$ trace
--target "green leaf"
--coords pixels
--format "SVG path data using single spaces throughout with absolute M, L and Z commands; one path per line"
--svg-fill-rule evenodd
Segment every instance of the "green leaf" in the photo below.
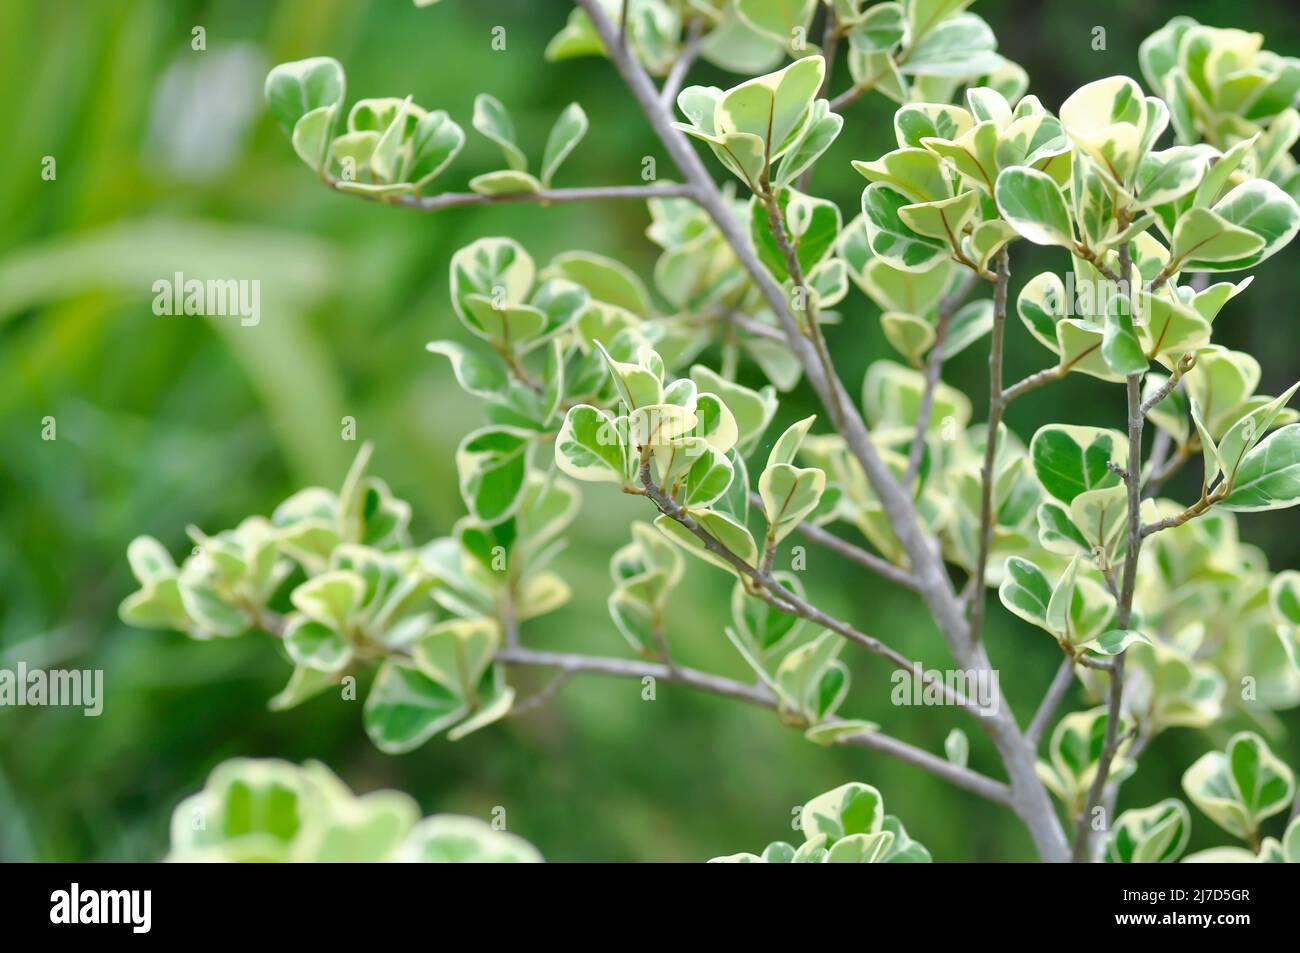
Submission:
M 266 79 L 264 92 L 271 114 L 286 133 L 292 133 L 304 116 L 323 108 L 337 110 L 344 98 L 345 80 L 341 64 L 331 57 L 316 57 L 278 65 L 271 70 Z
M 1254 732 L 1240 732 L 1229 739 L 1226 752 L 1210 752 L 1198 759 L 1185 773 L 1182 780 L 1184 790 L 1200 810 L 1231 834 L 1244 840 L 1256 835 L 1263 820 L 1284 810 L 1295 794 L 1294 776 L 1290 769 L 1271 752 L 1265 742 Z
M 816 507 L 825 488 L 826 476 L 824 471 L 814 468 L 801 468 L 779 463 L 769 465 L 760 477 L 759 492 L 763 499 L 769 525 L 769 537 L 773 543 L 778 543 L 797 527 L 804 517 Z
M 329 571 L 316 576 L 304 582 L 292 591 L 291 600 L 296 608 L 307 617 L 330 629 L 344 630 L 362 603 L 365 583 L 357 573 L 349 571 Z
M 967 766 L 969 755 L 969 741 L 965 733 L 960 728 L 953 728 L 945 738 L 944 747 L 946 757 L 949 762 L 963 768 Z
M 1185 849 L 1190 837 L 1191 819 L 1186 805 L 1176 798 L 1169 798 L 1147 808 L 1127 810 L 1118 817 L 1106 845 L 1106 861 L 1114 863 L 1167 863 L 1176 861 Z
M 529 166 L 527 160 L 515 141 L 515 129 L 509 113 L 499 100 L 486 93 L 481 93 L 475 98 L 472 122 L 474 128 L 501 148 L 510 169 L 517 172 L 525 172 Z
M 1041 245 L 1056 245 L 1069 248 L 1074 244 L 1073 230 L 1063 193 L 1051 177 L 1034 169 L 1022 167 L 1012 167 L 1002 170 L 996 181 L 995 194 L 999 210 L 1008 223 L 1024 238 Z
M 1031 441 L 1030 455 L 1036 475 L 1043 488 L 1057 499 L 1069 505 L 1082 492 L 1118 485 L 1120 476 L 1109 468 L 1108 463 L 1123 464 L 1127 450 L 1127 440 L 1117 432 L 1096 428 L 1061 425 L 1048 425 L 1038 430 Z
M 638 316 L 649 316 L 652 311 L 649 295 L 643 282 L 632 270 L 617 260 L 591 252 L 572 251 L 556 256 L 546 268 L 543 278 L 564 278 L 586 288 L 592 299 L 622 308 Z
M 810 800 L 803 806 L 800 816 L 800 828 L 809 840 L 823 834 L 831 844 L 842 838 L 862 834 L 874 834 L 881 830 L 884 818 L 883 799 L 876 787 L 857 782 L 849 782 Z
M 460 720 L 468 712 L 462 701 L 441 685 L 426 676 L 410 663 L 390 658 L 382 664 L 365 703 L 363 719 L 367 734 L 379 750 L 392 754 L 407 752 L 418 747 L 435 734 Z
M 1052 586 L 1040 568 L 1032 562 L 1014 556 L 1007 559 L 1004 578 L 999 588 L 999 597 L 1005 607 L 1014 614 L 1035 625 L 1046 629 L 1048 608 L 1052 595 Z
M 345 637 L 337 630 L 305 616 L 293 616 L 289 622 L 284 635 L 285 648 L 295 665 L 302 668 L 329 673 L 336 672 L 345 667 L 352 659 L 352 647 Z
M 409 862 L 448 863 L 540 863 L 543 859 L 537 849 L 517 835 L 497 830 L 478 818 L 438 815 L 419 821 L 405 840 L 397 859 Z
M 470 317 L 465 300 L 471 294 L 483 295 L 497 306 L 517 305 L 524 302 L 534 282 L 535 267 L 532 259 L 517 241 L 509 238 L 483 238 L 458 250 L 452 257 L 450 267 L 450 283 L 452 304 L 460 320 L 472 331 L 480 333 Z
M 481 174 L 474 177 L 468 183 L 471 191 L 486 196 L 526 193 L 536 193 L 542 191 L 542 184 L 534 177 L 524 172 L 509 170 L 503 170 Z
M 944 20 L 918 37 L 914 31 L 910 54 L 900 68 L 903 73 L 959 79 L 969 79 L 994 71 L 1002 65 L 1003 60 L 996 52 L 997 42 L 992 30 L 984 20 L 973 14 L 960 14 Z
M 796 178 L 815 163 L 840 134 L 844 122 L 843 117 L 829 111 L 829 103 L 825 100 L 819 100 L 814 103 L 805 129 L 794 146 L 781 159 L 773 179 L 774 188 L 779 191 L 794 182 Z
M 1222 223 L 1226 223 L 1236 240 L 1209 244 L 1212 254 L 1206 254 L 1204 247 L 1198 249 L 1184 264 L 1185 269 L 1203 271 L 1232 271 L 1253 267 L 1274 254 L 1292 240 L 1300 228 L 1300 208 L 1292 197 L 1272 182 L 1257 178 L 1239 184 L 1214 205 L 1212 214 Z M 1240 232 L 1254 236 L 1255 243 L 1247 242 Z M 1238 250 L 1230 255 L 1230 247 Z
M 734 417 L 737 429 L 737 442 L 740 447 L 748 449 L 760 438 L 774 415 L 778 404 L 774 391 L 769 385 L 758 392 L 725 379 L 704 365 L 696 364 L 691 367 L 690 378 L 702 392 L 712 392 L 720 396 Z
M 1214 267 L 1216 263 L 1244 258 L 1264 249 L 1264 240 L 1248 229 L 1234 225 L 1216 212 L 1203 208 L 1191 208 L 1180 217 L 1174 229 L 1171 254 L 1183 267 L 1198 270 L 1232 270 Z
M 487 618 L 453 619 L 437 624 L 413 647 L 412 660 L 421 673 L 473 707 L 478 705 L 476 691 L 490 665 L 499 643 L 499 626 L 496 620 Z
M 527 431 L 506 427 L 486 427 L 469 433 L 455 451 L 461 495 L 472 514 L 484 523 L 491 525 L 506 519 L 514 513 L 523 492 L 533 441 L 532 435 Z
M 465 134 L 462 128 L 448 117 L 446 112 L 439 110 L 423 115 L 416 124 L 409 141 L 409 155 L 403 177 L 419 189 L 437 177 L 459 153 L 465 143 Z
M 1113 629 L 1106 632 L 1097 638 L 1079 644 L 1079 647 L 1085 647 L 1099 654 L 1107 656 L 1114 656 L 1122 654 L 1132 645 L 1140 643 L 1150 644 L 1151 640 L 1146 636 L 1139 632 L 1132 630 Z
M 1246 512 L 1284 508 L 1300 503 L 1300 424 L 1290 424 L 1272 433 L 1244 456 L 1237 470 L 1230 493 L 1219 505 L 1228 510 Z
M 555 444 L 556 465 L 563 472 L 577 479 L 589 482 L 606 482 L 623 483 L 627 479 L 625 449 L 615 420 L 602 410 L 589 405 L 579 405 L 569 409 Z
M 459 344 L 451 341 L 435 341 L 427 344 L 426 348 L 429 352 L 447 357 L 451 363 L 453 372 L 459 385 L 467 392 L 476 397 L 496 397 L 505 388 L 507 380 L 504 369 L 497 363 L 481 359 Z
M 820 55 L 814 55 L 798 60 L 781 70 L 748 81 L 725 92 L 717 101 L 714 116 L 716 133 L 722 135 L 737 133 L 758 137 L 764 144 L 764 155 L 769 162 L 778 158 L 793 146 L 807 119 L 813 102 L 821 86 L 824 74 L 824 61 Z
M 736 0 L 735 5 L 736 12 L 741 20 L 754 30 L 784 45 L 789 45 L 794 38 L 796 29 L 802 29 L 806 32 L 818 0 Z
M 559 117 L 549 133 L 541 166 L 541 182 L 544 188 L 549 188 L 552 180 L 561 165 L 587 133 L 589 124 L 587 116 L 579 104 L 575 102 L 566 107 Z
M 948 259 L 948 249 L 945 242 L 919 234 L 906 225 L 900 217 L 899 210 L 905 206 L 913 204 L 906 196 L 885 183 L 873 183 L 864 190 L 862 199 L 865 228 L 870 246 L 875 255 L 894 268 L 911 272 L 926 272 Z

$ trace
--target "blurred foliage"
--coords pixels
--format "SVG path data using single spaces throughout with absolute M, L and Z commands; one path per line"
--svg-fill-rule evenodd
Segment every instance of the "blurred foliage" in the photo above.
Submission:
M 637 182 L 645 155 L 668 177 L 672 168 L 606 61 L 591 58 L 546 66 L 541 51 L 569 12 L 559 0 L 452 1 L 421 12 L 407 0 L 9 0 L 0 7 L 0 85 L 11 131 L 0 161 L 0 585 L 0 664 L 104 669 L 106 698 L 102 717 L 56 708 L 0 709 L 0 860 L 154 860 L 166 853 L 168 816 L 220 760 L 236 756 L 322 760 L 359 793 L 388 787 L 412 794 L 423 810 L 489 817 L 495 807 L 549 859 L 700 860 L 768 841 L 811 792 L 861 779 L 906 808 L 908 828 L 939 860 L 1014 859 L 1029 856 L 1028 838 L 1011 814 L 918 771 L 868 752 L 815 747 L 764 712 L 668 686 L 644 703 L 638 683 L 579 678 L 545 707 L 454 744 L 438 741 L 400 758 L 376 752 L 349 703 L 325 698 L 274 716 L 264 706 L 286 674 L 270 643 L 253 639 L 211 644 L 123 627 L 115 607 L 132 586 L 123 551 L 134 534 L 152 533 L 177 552 L 187 522 L 212 532 L 272 506 L 302 484 L 337 484 L 356 446 L 339 439 L 345 414 L 377 448 L 373 469 L 414 505 L 416 540 L 445 533 L 460 512 L 452 450 L 479 414 L 424 343 L 451 331 L 446 266 L 454 250 L 480 236 L 510 233 L 542 260 L 568 249 L 600 250 L 647 273 L 653 260 L 644 208 L 622 204 L 453 210 L 431 218 L 330 193 L 301 166 L 260 104 L 261 81 L 271 63 L 330 54 L 347 66 L 350 97 L 404 93 L 467 124 L 475 92 L 487 90 L 511 108 L 522 141 L 540 142 L 558 110 L 576 98 L 596 122 L 556 185 Z M 1176 13 L 1265 33 L 1271 49 L 1295 55 L 1300 33 L 1291 3 L 984 0 L 979 9 L 1049 108 L 1085 81 L 1121 72 L 1137 76 L 1137 42 Z M 608 494 L 592 494 L 558 567 L 575 589 L 575 602 L 525 631 L 533 646 L 615 654 L 624 648 L 605 611 L 607 562 L 642 508 Z M 1264 392 L 1276 393 L 1298 376 L 1294 257 L 1282 255 L 1262 266 L 1249 298 L 1231 303 L 1215 329 L 1220 343 L 1262 355 Z M 942 646 L 917 600 L 810 549 L 810 589 L 828 610 L 937 665 Z M 683 662 L 744 678 L 744 666 L 724 637 L 729 576 L 694 572 L 681 593 L 698 611 L 668 633 Z M 179 271 L 190 277 L 260 278 L 263 321 L 153 315 L 151 283 Z M 951 709 L 894 709 L 884 664 L 853 655 L 856 689 L 845 710 L 934 752 L 963 717 Z M 1026 718 L 1058 665 L 1057 649 L 1010 615 L 995 611 L 986 636 L 1013 706 Z M 849 108 L 845 130 L 817 171 L 813 189 L 853 210 L 863 185 L 847 162 L 889 149 L 891 104 L 873 96 Z M 1097 381 L 1073 379 L 1011 409 L 1008 424 L 1023 434 L 1054 418 L 1101 425 L 1122 419 L 1122 392 Z M 1147 804 L 1177 791 L 1183 769 L 1239 726 L 1225 725 L 1210 736 L 1181 729 L 1161 737 L 1125 789 L 1122 807 Z M 843 378 L 859 381 L 869 357 L 889 353 L 871 304 L 854 294 L 828 337 Z M 1275 569 L 1300 564 L 1294 517 L 1242 516 L 1242 537 L 1262 546 Z M 474 136 L 438 186 L 455 190 L 497 162 L 489 142 Z M 982 400 L 987 380 L 980 347 L 951 362 L 949 380 Z M 1009 334 L 1007 380 L 1039 368 L 1045 356 L 1026 334 Z M 1268 726 L 1278 755 L 1294 765 L 1300 755 L 1295 711 Z M 772 432 L 816 409 L 804 388 L 784 405 Z M 1024 248 L 1012 290 L 1045 266 L 1048 250 Z M 997 763 L 980 732 L 972 732 L 971 765 L 991 771 Z M 517 672 L 522 697 L 546 684 L 547 672 Z M 1214 843 L 1211 824 L 1194 817 L 1192 850 Z M 732 82 L 702 65 L 692 82 Z M 490 47 L 495 25 L 507 27 L 506 51 Z M 206 30 L 206 51 L 191 50 L 193 27 Z M 43 418 L 55 418 L 58 439 L 42 440 Z M 58 163 L 54 181 L 41 178 L 44 156 Z M 1096 26 L 1106 27 L 1106 50 L 1092 48 Z M 843 62 L 831 89 L 848 84 Z

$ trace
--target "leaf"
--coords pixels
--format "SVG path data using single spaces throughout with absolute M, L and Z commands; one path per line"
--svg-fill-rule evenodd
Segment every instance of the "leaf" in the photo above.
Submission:
M 814 103 L 805 129 L 797 142 L 780 160 L 773 182 L 774 188 L 779 191 L 792 183 L 818 160 L 840 134 L 844 121 L 840 115 L 831 112 L 827 100 L 819 100 Z
M 1137 291 L 1138 312 L 1143 318 L 1143 338 L 1147 343 L 1146 352 L 1152 356 L 1169 355 L 1175 356 L 1194 351 L 1209 343 L 1211 334 L 1211 325 L 1195 308 L 1143 291 Z
M 1190 837 L 1191 819 L 1186 805 L 1176 798 L 1169 798 L 1147 808 L 1127 810 L 1118 817 L 1106 845 L 1106 860 L 1115 863 L 1166 863 L 1176 861 L 1185 849 Z
M 352 647 L 339 631 L 305 616 L 298 615 L 291 618 L 283 639 L 286 651 L 297 667 L 327 673 L 336 672 L 345 667 L 352 659 Z
M 1142 209 L 1149 209 L 1175 201 L 1194 189 L 1198 185 L 1213 154 L 1204 147 L 1190 146 L 1176 146 L 1165 151 L 1148 153 L 1140 162 L 1135 182 L 1135 190 Z
M 478 705 L 476 692 L 481 680 L 488 671 L 500 640 L 500 628 L 495 619 L 483 618 L 453 619 L 437 624 L 413 646 L 412 660 L 421 673 L 452 693 L 472 708 Z
M 446 112 L 440 110 L 431 112 L 420 118 L 410 138 L 409 147 L 410 152 L 403 178 L 419 189 L 437 177 L 459 153 L 465 143 L 465 134 L 462 128 L 448 117 Z
M 999 597 L 1005 607 L 1014 614 L 1031 623 L 1042 628 L 1047 628 L 1047 614 L 1052 595 L 1052 586 L 1040 568 L 1032 562 L 1015 556 L 1007 559 L 1004 578 L 999 588 Z
M 472 515 L 490 526 L 505 519 L 514 513 L 523 492 L 533 441 L 532 435 L 527 431 L 506 427 L 485 427 L 470 433 L 461 442 L 456 451 L 456 460 L 461 494 Z
M 777 408 L 777 401 L 774 390 L 769 386 L 758 392 L 725 379 L 704 365 L 696 364 L 691 367 L 690 378 L 701 391 L 719 394 L 732 414 L 737 428 L 737 442 L 740 447 L 747 449 L 762 436 Z
M 739 18 L 752 29 L 784 45 L 789 45 L 798 28 L 806 31 L 818 0 L 736 0 L 734 5 Z
M 1229 494 L 1219 505 L 1226 509 L 1238 512 L 1247 512 L 1285 508 L 1300 503 L 1300 424 L 1290 424 L 1272 433 L 1246 455 L 1238 468 Z
M 457 343 L 450 341 L 434 341 L 426 345 L 426 351 L 444 356 L 451 362 L 453 373 L 462 389 L 474 396 L 481 397 L 497 397 L 506 385 L 506 374 L 498 363 L 481 359 Z
M 585 288 L 593 299 L 624 309 L 638 316 L 648 316 L 652 311 L 648 292 L 640 278 L 628 267 L 615 259 L 590 252 L 572 251 L 556 256 L 546 268 L 543 278 L 562 277 Z
M 1260 251 L 1264 246 L 1264 241 L 1253 232 L 1233 224 L 1215 212 L 1204 208 L 1191 208 L 1178 219 L 1173 235 L 1171 255 L 1185 267 L 1200 270 L 1232 270 L 1213 267 L 1215 263 L 1240 259 Z
M 873 183 L 864 190 L 862 199 L 865 228 L 870 246 L 875 255 L 894 268 L 912 272 L 926 272 L 947 260 L 948 250 L 945 242 L 918 234 L 902 221 L 899 211 L 902 207 L 912 204 L 906 196 L 885 183 Z
M 1211 245 L 1213 255 L 1207 255 L 1204 248 L 1200 248 L 1183 264 L 1188 270 L 1209 271 L 1232 271 L 1253 267 L 1271 256 L 1291 241 L 1300 229 L 1300 209 L 1293 198 L 1271 181 L 1255 178 L 1238 185 L 1214 205 L 1212 213 L 1221 223 L 1226 223 L 1236 240 Z M 1256 240 L 1252 245 L 1239 232 L 1253 235 Z M 1249 248 L 1229 255 L 1229 244 L 1238 249 Z M 1198 211 L 1193 209 L 1182 217 Z
M 1082 492 L 1118 485 L 1120 476 L 1109 468 L 1108 463 L 1122 464 L 1127 450 L 1127 440 L 1117 432 L 1096 428 L 1061 425 L 1048 425 L 1038 430 L 1031 441 L 1030 454 L 1035 473 L 1044 489 L 1055 498 L 1069 505 Z
M 292 133 L 302 118 L 323 107 L 336 111 L 343 101 L 346 86 L 342 65 L 331 57 L 316 57 L 278 65 L 271 70 L 266 79 L 264 92 L 271 114 L 286 133 Z
M 524 172 L 509 170 L 503 170 L 481 174 L 474 177 L 468 183 L 471 191 L 486 196 L 526 193 L 536 193 L 542 191 L 542 183 L 532 176 Z
M 1099 654 L 1107 656 L 1115 656 L 1124 653 L 1130 646 L 1140 643 L 1150 644 L 1151 640 L 1140 632 L 1129 630 L 1113 629 L 1094 639 L 1082 643 L 1078 643 L 1079 647 L 1085 647 Z
M 1030 168 L 1013 167 L 1002 170 L 997 179 L 995 193 L 999 210 L 1008 223 L 1023 237 L 1037 244 L 1071 247 L 1074 241 L 1072 225 L 1063 194 L 1054 180 L 1046 174 Z
M 1254 732 L 1240 732 L 1229 739 L 1226 752 L 1209 752 L 1196 761 L 1185 773 L 1182 780 L 1184 790 L 1199 809 L 1231 834 L 1244 840 L 1256 835 L 1263 820 L 1285 809 L 1295 794 L 1295 781 L 1291 770 L 1271 752 L 1265 742 Z
M 953 198 L 950 175 L 938 156 L 922 148 L 902 148 L 889 152 L 876 161 L 853 160 L 852 166 L 872 183 L 885 183 L 907 197 L 910 203 L 929 203 Z
M 365 584 L 357 573 L 349 571 L 330 571 L 318 575 L 298 585 L 291 594 L 291 602 L 306 617 L 330 629 L 344 629 L 361 605 Z
M 322 107 L 302 117 L 294 128 L 290 139 L 295 151 L 301 159 L 314 169 L 321 170 L 327 158 L 336 111 L 336 107 Z
M 541 182 L 544 188 L 549 188 L 552 180 L 561 165 L 573 150 L 586 135 L 589 125 L 587 116 L 579 104 L 575 102 L 566 107 L 559 117 L 549 133 L 541 166 Z
M 407 752 L 418 747 L 435 734 L 460 720 L 466 712 L 466 706 L 449 691 L 423 674 L 413 664 L 390 658 L 382 664 L 365 703 L 363 719 L 367 734 L 379 750 L 392 754 Z
M 781 70 L 748 81 L 727 91 L 718 99 L 714 114 L 715 131 L 721 135 L 736 133 L 755 136 L 764 143 L 764 155 L 769 163 L 778 158 L 791 148 L 807 117 L 824 78 L 824 61 L 820 55 L 814 55 L 798 60 Z
M 961 729 L 953 728 L 945 738 L 944 747 L 946 757 L 949 762 L 963 768 L 967 766 L 969 755 L 969 741 L 965 733 Z
M 919 36 L 913 34 L 910 54 L 900 68 L 904 73 L 960 79 L 972 78 L 991 72 L 1001 66 L 1004 60 L 996 53 L 997 41 L 991 29 L 984 20 L 973 14 L 960 14 L 944 20 Z
M 1244 456 L 1255 446 L 1269 429 L 1300 386 L 1298 382 L 1279 396 L 1247 413 L 1232 425 L 1219 443 L 1217 450 L 1217 461 L 1222 468 L 1228 485 L 1232 485 Z
M 800 828 L 809 840 L 824 834 L 831 844 L 842 838 L 862 834 L 874 834 L 881 830 L 884 818 L 883 799 L 878 789 L 866 784 L 851 781 L 806 802 L 800 813 Z
M 499 306 L 522 304 L 534 282 L 535 267 L 532 259 L 518 242 L 510 238 L 482 238 L 460 249 L 452 257 L 450 267 L 451 301 L 458 316 L 469 330 L 479 333 L 472 322 L 464 300 L 471 294 L 483 295 Z
M 623 483 L 626 479 L 625 451 L 615 420 L 599 408 L 588 405 L 579 405 L 569 409 L 555 444 L 556 465 L 563 472 L 577 479 L 589 482 L 606 482 Z
M 835 244 L 842 223 L 838 207 L 832 202 L 808 197 L 792 189 L 786 189 L 778 194 L 777 201 L 788 242 L 793 246 L 803 275 L 807 278 L 814 266 L 823 259 Z M 772 232 L 766 209 L 756 196 L 751 202 L 750 217 L 751 240 L 760 259 L 779 282 L 790 278 L 785 259 Z
M 785 464 L 769 464 L 760 477 L 759 486 L 769 524 L 769 536 L 773 544 L 778 543 L 797 527 L 804 517 L 817 507 L 825 488 L 826 476 L 824 471 L 814 468 L 800 468 Z
M 788 643 L 804 624 L 798 617 L 783 611 L 751 595 L 742 583 L 737 582 L 733 588 L 731 599 L 731 616 L 735 629 L 759 654 L 768 654 Z M 802 584 L 794 573 L 778 572 L 774 576 L 784 587 L 802 598 L 804 593 Z
M 515 129 L 509 113 L 499 100 L 487 93 L 481 93 L 475 98 L 472 122 L 474 128 L 501 148 L 510 170 L 518 172 L 525 172 L 529 166 L 527 160 L 515 141 Z

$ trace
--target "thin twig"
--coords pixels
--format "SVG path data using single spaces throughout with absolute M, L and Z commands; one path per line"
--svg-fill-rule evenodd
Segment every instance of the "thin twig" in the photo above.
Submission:
M 637 680 L 648 678 L 689 687 L 703 692 L 746 702 L 763 708 L 777 709 L 777 697 L 763 684 L 747 684 L 685 667 L 672 668 L 662 663 L 516 648 L 502 650 L 495 655 L 497 660 L 509 666 L 529 666 L 555 668 L 568 676 L 590 673 Z M 925 770 L 971 792 L 1003 805 L 1010 804 L 1010 792 L 1006 785 L 967 768 L 963 768 L 888 735 L 872 731 L 837 736 L 835 743 L 885 753 Z M 840 719 L 830 719 L 825 724 L 838 724 Z
M 1127 544 L 1116 613 L 1116 628 L 1123 630 L 1129 627 L 1135 590 L 1138 561 L 1144 533 L 1141 518 L 1141 492 L 1142 440 L 1145 418 L 1141 393 L 1143 372 L 1128 374 L 1126 381 L 1129 449 L 1127 470 L 1131 477 L 1127 482 Z M 1126 651 L 1112 657 L 1107 704 L 1107 724 L 1094 780 L 1084 808 L 1076 824 L 1073 858 L 1075 863 L 1089 861 L 1091 833 L 1090 816 L 1094 808 L 1101 805 L 1112 766 L 1120 745 L 1119 726 L 1122 705 Z M 1131 251 L 1127 241 L 1119 249 L 1120 270 L 1127 276 L 1131 269 Z
M 662 108 L 670 113 L 675 109 L 677 97 L 692 66 L 698 56 L 702 41 L 703 18 L 693 17 L 687 26 L 685 43 L 663 84 L 660 93 L 660 100 Z
M 917 418 L 915 432 L 909 452 L 908 465 L 903 483 L 904 487 L 910 490 L 919 472 L 933 408 L 935 394 L 940 379 L 944 356 L 943 350 L 951 320 L 955 313 L 969 296 L 980 279 L 975 272 L 970 272 L 958 287 L 948 294 L 940 304 L 937 317 L 935 337 L 927 362 L 924 388 Z
M 1003 349 L 1009 277 L 1009 255 L 1005 245 L 999 253 L 994 298 L 994 320 L 991 337 L 989 361 L 989 379 L 990 391 L 988 419 L 985 436 L 986 443 L 981 478 L 981 515 L 978 556 L 975 569 L 971 603 L 970 640 L 974 642 L 979 640 L 987 602 L 986 579 L 994 526 L 993 496 L 999 428 L 1006 403 L 1002 382 Z
M 1049 686 L 1025 733 L 1026 740 L 1033 746 L 1037 748 L 1054 714 L 1074 681 L 1074 661 L 1067 656 L 1062 662 L 1052 682 Z
M 769 570 L 752 565 L 711 534 L 695 520 L 687 509 L 661 491 L 651 475 L 648 453 L 641 462 L 639 478 L 645 493 L 662 513 L 678 523 L 703 543 L 706 549 L 726 562 L 752 583 L 747 589 L 779 610 L 806 620 L 829 630 L 887 660 L 900 670 L 911 673 L 920 680 L 940 691 L 950 703 L 964 707 L 978 715 L 989 714 L 983 706 L 933 676 L 918 662 L 910 659 L 889 646 L 810 604 L 776 580 Z
M 476 193 L 443 193 L 431 196 L 424 196 L 407 193 L 395 195 L 353 192 L 340 187 L 342 181 L 331 175 L 325 178 L 326 184 L 340 192 L 377 202 L 427 212 L 434 212 L 453 208 L 511 204 L 534 204 L 547 205 L 589 201 L 614 200 L 646 200 L 656 198 L 695 198 L 695 191 L 692 186 L 676 184 L 650 185 L 634 185 L 548 189 L 488 195 Z
M 918 584 L 915 578 L 906 570 L 815 525 L 805 521 L 798 524 L 797 529 L 805 538 L 833 551 L 842 557 L 863 567 L 912 592 L 918 592 Z M 761 495 L 750 491 L 750 503 L 763 513 L 764 504 Z

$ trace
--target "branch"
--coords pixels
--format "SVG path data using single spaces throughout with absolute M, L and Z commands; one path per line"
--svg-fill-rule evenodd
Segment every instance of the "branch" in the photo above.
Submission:
M 935 337 L 927 363 L 924 389 L 918 413 L 915 432 L 909 453 L 908 465 L 903 483 L 904 488 L 910 490 L 919 472 L 933 408 L 933 404 L 944 361 L 943 348 L 952 317 L 972 292 L 980 277 L 975 272 L 970 272 L 960 285 L 947 295 L 939 305 Z
M 941 680 L 934 679 L 920 663 L 910 659 L 875 638 L 832 616 L 801 598 L 777 581 L 768 569 L 753 566 L 711 534 L 695 520 L 688 510 L 671 497 L 664 494 L 655 483 L 650 470 L 649 455 L 642 458 L 639 478 L 645 494 L 663 514 L 674 520 L 703 543 L 706 549 L 733 567 L 742 577 L 750 580 L 760 591 L 760 597 L 779 610 L 806 620 L 829 630 L 887 660 L 900 670 L 906 671 L 942 692 L 948 702 L 968 709 L 974 714 L 986 716 L 994 713 L 953 689 Z
M 661 663 L 517 648 L 498 651 L 496 659 L 506 665 L 557 668 L 566 676 L 590 673 L 633 679 L 652 678 L 669 683 L 683 685 L 703 692 L 746 702 L 760 707 L 777 710 L 778 699 L 766 686 L 743 683 L 685 667 L 671 668 Z M 1004 806 L 1010 804 L 1010 792 L 1006 785 L 967 768 L 962 768 L 919 748 L 880 732 L 863 732 L 836 738 L 834 743 L 880 752 L 914 765 L 956 785 Z M 838 723 L 841 719 L 829 719 L 828 724 Z
M 599 0 L 577 0 L 605 45 L 607 54 L 687 184 L 697 190 L 693 198 L 708 214 L 780 322 L 791 351 L 799 360 L 810 385 L 834 420 L 843 420 L 841 435 L 879 499 L 882 510 L 909 561 L 920 592 L 956 661 L 971 671 L 988 671 L 991 667 L 985 654 L 967 639 L 968 626 L 935 538 L 922 525 L 912 500 L 881 457 L 854 402 L 838 378 L 825 376 L 812 343 L 801 332 L 780 286 L 759 261 L 748 238 L 695 151 L 683 134 L 672 128 L 672 116 L 660 108 L 657 90 L 644 69 L 616 42 L 617 32 Z M 1025 744 L 1010 707 L 999 690 L 997 714 L 981 721 L 1003 760 L 1011 782 L 1013 808 L 1028 828 L 1041 858 L 1051 861 L 1068 860 L 1068 848 L 1052 803 L 1036 772 L 1034 752 Z
M 981 517 L 978 554 L 971 599 L 970 640 L 974 642 L 979 640 L 987 604 L 986 576 L 994 525 L 993 500 L 998 432 L 1006 402 L 1002 381 L 1003 352 L 1009 278 L 1009 255 L 1005 245 L 999 253 L 994 298 L 994 322 L 992 330 L 989 361 L 990 398 L 981 486 Z
M 1054 678 L 1033 717 L 1025 733 L 1026 739 L 1036 750 L 1054 714 L 1074 680 L 1074 661 L 1067 656 L 1062 662 Z
M 833 551 L 844 558 L 880 575 L 890 581 L 913 592 L 918 592 L 918 584 L 913 576 L 904 569 L 821 528 L 805 521 L 798 524 L 797 529 L 806 538 Z M 750 501 L 760 512 L 764 512 L 764 504 L 761 495 L 751 491 L 749 495 Z
M 677 96 L 681 89 L 688 74 L 698 55 L 702 41 L 703 23 L 701 17 L 693 17 L 687 27 L 687 38 L 679 55 L 664 82 L 660 92 L 660 106 L 666 111 L 671 112 L 675 105 Z
M 1126 380 L 1129 448 L 1126 485 L 1127 489 L 1127 547 L 1121 580 L 1120 594 L 1116 614 L 1116 628 L 1127 629 L 1130 623 L 1139 555 L 1144 534 L 1140 512 L 1142 493 L 1140 474 L 1142 463 L 1142 439 L 1145 419 L 1141 394 L 1143 371 L 1128 375 Z M 1087 801 L 1076 825 L 1073 859 L 1075 863 L 1090 860 L 1091 827 L 1088 820 L 1092 810 L 1102 802 L 1113 761 L 1121 742 L 1119 731 L 1126 652 L 1121 652 L 1110 661 L 1107 725 L 1096 773 Z M 1119 256 L 1120 270 L 1127 276 L 1131 270 L 1131 250 L 1127 242 L 1121 246 Z
M 695 190 L 692 186 L 672 184 L 654 185 L 635 185 L 549 189 L 533 192 L 518 192 L 490 195 L 475 193 L 442 193 L 431 197 L 410 194 L 388 195 L 354 192 L 341 188 L 342 180 L 327 174 L 324 178 L 326 184 L 337 191 L 371 201 L 427 212 L 433 212 L 453 208 L 509 204 L 536 204 L 547 205 L 600 200 L 646 200 L 656 198 L 695 198 Z

